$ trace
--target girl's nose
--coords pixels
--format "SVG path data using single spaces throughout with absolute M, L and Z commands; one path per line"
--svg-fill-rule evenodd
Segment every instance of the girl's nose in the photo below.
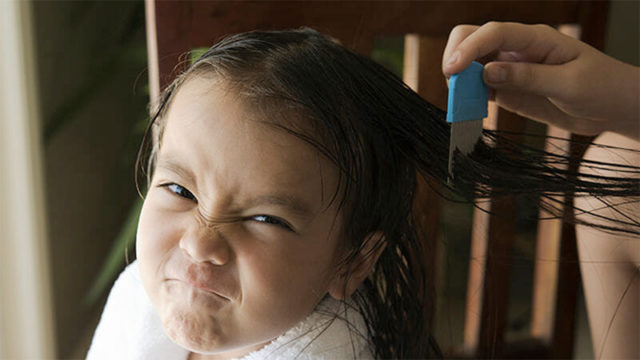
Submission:
M 201 224 L 193 224 L 184 234 L 180 240 L 179 245 L 182 250 L 195 262 L 210 262 L 217 265 L 224 265 L 230 260 L 231 250 L 227 241 L 218 229 L 205 226 Z

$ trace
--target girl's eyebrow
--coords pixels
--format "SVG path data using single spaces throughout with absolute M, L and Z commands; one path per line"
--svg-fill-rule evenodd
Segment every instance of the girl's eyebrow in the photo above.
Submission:
M 312 213 L 309 207 L 299 199 L 293 196 L 285 194 L 268 194 L 253 198 L 245 205 L 248 207 L 255 207 L 263 205 L 269 205 L 281 207 L 288 209 L 292 213 L 302 218 L 309 218 Z
M 158 162 L 155 168 L 162 168 L 170 171 L 184 178 L 189 181 L 194 182 L 195 178 L 192 172 L 188 169 L 184 167 L 177 162 L 172 160 L 171 158 L 163 157 L 159 157 Z
M 292 214 L 301 218 L 310 218 L 312 214 L 310 207 L 298 198 L 288 194 L 267 194 L 252 198 L 244 205 L 247 207 L 254 207 L 268 205 L 282 207 L 290 211 Z M 159 157 L 156 167 L 168 170 L 184 178 L 189 181 L 195 181 L 195 178 L 192 172 L 175 161 L 170 157 L 165 156 Z

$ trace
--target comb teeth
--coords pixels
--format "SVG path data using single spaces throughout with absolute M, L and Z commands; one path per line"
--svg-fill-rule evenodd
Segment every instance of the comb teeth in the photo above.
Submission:
M 451 178 L 453 177 L 454 157 L 457 148 L 463 157 L 472 152 L 482 133 L 482 119 L 488 115 L 488 88 L 484 83 L 482 78 L 483 66 L 477 62 L 472 62 L 469 67 L 457 74 L 451 76 L 449 83 L 449 92 L 448 103 L 447 122 L 451 123 L 450 144 L 448 171 Z
M 466 155 L 472 152 L 482 133 L 483 125 L 482 119 L 475 121 L 466 121 L 456 122 L 451 124 L 451 131 L 449 152 L 448 171 L 451 177 L 453 178 L 454 154 L 457 149 L 462 155 Z

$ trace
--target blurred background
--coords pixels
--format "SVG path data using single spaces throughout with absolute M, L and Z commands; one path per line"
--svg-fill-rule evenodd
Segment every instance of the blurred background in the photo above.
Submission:
M 140 1 L 25 1 L 1 0 L 0 5 L 0 80 L 0 255 L 0 358 L 84 358 L 110 287 L 126 263 L 135 260 L 134 237 L 140 201 L 134 184 L 134 167 L 137 150 L 148 119 L 148 89 L 144 2 Z M 443 346 L 461 343 L 469 254 L 468 229 L 458 227 L 456 219 L 472 216 L 470 206 L 446 206 L 444 246 L 440 257 L 440 304 L 446 304 L 436 318 L 436 335 Z M 635 65 L 639 64 L 639 6 L 637 1 L 611 1 L 606 50 L 610 55 Z M 511 289 L 516 299 L 510 303 L 509 336 L 515 337 L 528 326 L 530 311 L 525 302 L 519 303 L 517 297 L 530 298 L 534 243 L 525 236 L 514 247 L 514 272 Z M 403 37 L 377 39 L 371 56 L 400 75 L 403 61 Z M 575 358 L 593 358 L 583 305 L 580 306 Z M 523 223 L 524 228 L 536 225 Z

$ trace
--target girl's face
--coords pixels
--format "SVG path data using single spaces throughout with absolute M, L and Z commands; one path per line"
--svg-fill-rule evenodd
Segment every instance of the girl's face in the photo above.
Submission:
M 193 352 L 238 356 L 261 347 L 306 317 L 337 280 L 338 244 L 340 218 L 335 206 L 329 204 L 337 185 L 336 169 L 312 148 L 296 137 L 261 123 L 222 82 L 193 77 L 181 87 L 170 107 L 153 178 L 141 214 L 137 238 L 137 254 L 143 284 L 168 334 L 176 343 Z

